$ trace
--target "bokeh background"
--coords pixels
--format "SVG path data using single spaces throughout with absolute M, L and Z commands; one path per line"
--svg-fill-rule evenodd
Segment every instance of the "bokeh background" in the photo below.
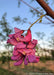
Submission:
M 24 61 L 22 65 L 18 66 L 14 66 L 13 63 L 16 62 L 11 60 L 12 52 L 14 47 L 11 45 L 6 43 L 8 38 L 8 35 L 12 33 L 14 33 L 14 27 L 21 28 L 19 29 L 27 30 L 31 24 L 37 20 L 39 18 L 40 18 L 42 12 L 42 14 L 46 14 L 46 13 L 42 7 L 38 4 L 36 0 L 0 0 L 0 75 L 3 75 L 1 74 L 6 75 L 27 75 L 28 73 L 34 75 L 36 73 L 54 73 L 54 24 L 53 19 L 49 16 L 48 15 L 44 16 L 41 20 L 36 23 L 31 27 L 32 37 L 33 39 L 37 39 L 38 41 L 38 43 L 36 47 L 36 55 L 40 56 L 40 62 L 38 63 L 30 63 L 26 66 L 24 65 Z M 44 0 L 51 8 L 54 12 L 54 0 Z

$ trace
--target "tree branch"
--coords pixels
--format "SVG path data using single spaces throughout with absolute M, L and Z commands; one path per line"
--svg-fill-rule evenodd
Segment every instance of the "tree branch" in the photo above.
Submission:
M 48 15 L 54 19 L 54 12 L 48 5 L 44 0 L 36 0 L 42 7 L 46 12 L 47 14 Z
M 22 0 L 19 1 L 21 1 L 29 7 L 31 8 L 42 15 L 44 14 L 42 13 L 33 7 L 29 5 L 29 4 Z M 53 23 L 54 23 L 54 21 L 53 21 L 46 16 L 44 17 L 47 19 Z

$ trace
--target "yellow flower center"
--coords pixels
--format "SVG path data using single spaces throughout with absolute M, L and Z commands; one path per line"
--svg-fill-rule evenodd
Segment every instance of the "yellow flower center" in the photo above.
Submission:
M 19 38 L 17 38 L 17 41 L 19 41 Z
M 24 55 L 27 53 L 23 52 Z

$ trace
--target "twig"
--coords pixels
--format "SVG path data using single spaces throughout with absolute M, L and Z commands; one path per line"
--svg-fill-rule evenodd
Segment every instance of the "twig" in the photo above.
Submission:
M 29 29 L 36 23 L 46 15 L 41 15 L 39 19 L 38 19 L 33 23 L 30 25 Z

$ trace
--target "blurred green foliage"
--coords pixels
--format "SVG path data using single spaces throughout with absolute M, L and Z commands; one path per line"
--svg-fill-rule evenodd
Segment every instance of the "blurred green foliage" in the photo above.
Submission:
M 54 49 L 53 51 L 52 49 L 51 54 L 54 60 Z
M 6 18 L 7 14 L 8 13 L 4 13 L 0 21 L 0 40 L 3 40 L 1 41 L 6 40 L 7 40 L 8 36 L 12 31 L 12 28 L 9 24 Z
M 6 70 L 2 68 L 0 68 L 0 75 L 16 75 L 16 73 Z
M 51 60 L 53 59 L 49 56 L 41 56 L 40 59 L 40 61 L 45 62 L 49 60 Z
M 3 65 L 4 63 L 11 60 L 11 57 L 7 56 L 3 56 L 1 57 L 0 58 L 0 62 L 1 60 Z

